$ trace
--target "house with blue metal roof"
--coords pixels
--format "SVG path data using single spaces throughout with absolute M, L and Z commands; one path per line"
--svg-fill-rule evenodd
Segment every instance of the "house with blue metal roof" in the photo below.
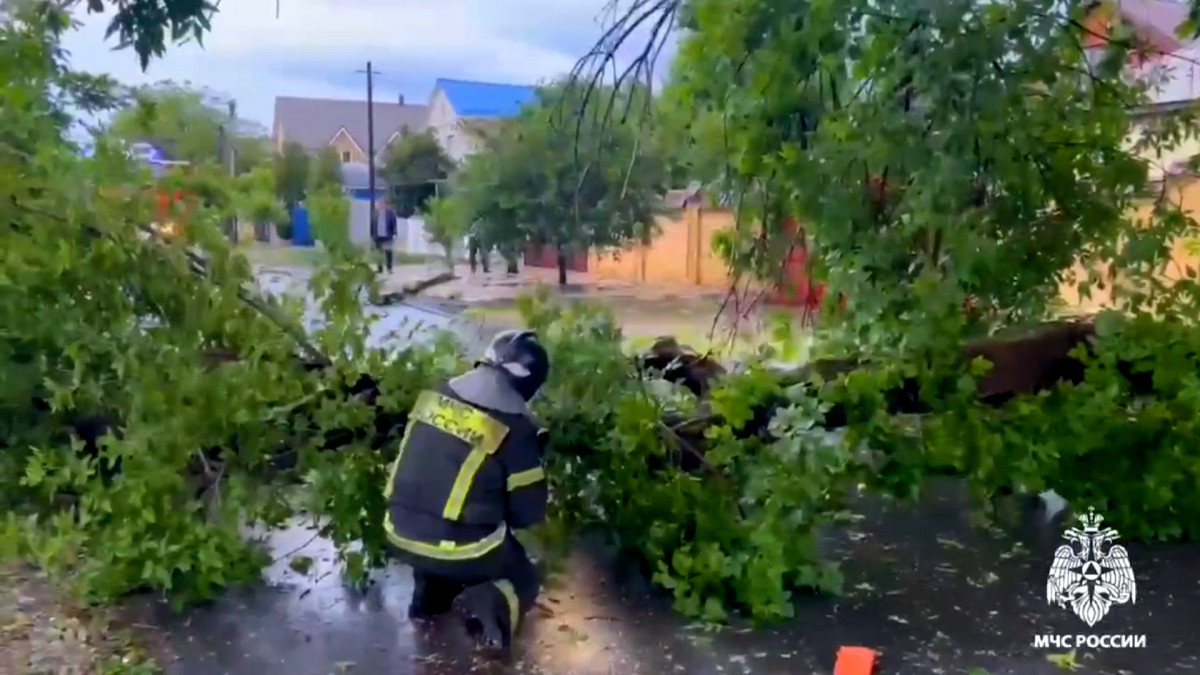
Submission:
M 479 149 L 481 141 L 479 131 L 493 121 L 517 115 L 524 105 L 534 102 L 537 95 L 537 87 L 530 85 L 519 85 L 439 78 L 430 97 L 428 126 L 450 158 L 457 162 Z

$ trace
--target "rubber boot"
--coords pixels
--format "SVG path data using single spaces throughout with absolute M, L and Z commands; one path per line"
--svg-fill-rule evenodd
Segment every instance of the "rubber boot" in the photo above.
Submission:
M 414 590 L 408 613 L 410 619 L 429 619 L 449 612 L 453 607 L 453 601 L 462 589 L 462 585 L 453 581 L 420 573 L 414 572 Z
M 479 648 L 495 656 L 503 657 L 511 653 L 512 634 L 506 618 L 509 612 L 504 595 L 492 584 L 488 583 L 470 587 L 463 591 L 453 602 L 454 611 L 463 621 L 469 635 Z

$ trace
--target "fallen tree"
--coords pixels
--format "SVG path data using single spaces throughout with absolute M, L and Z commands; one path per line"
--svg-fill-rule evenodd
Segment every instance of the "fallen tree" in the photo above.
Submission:
M 1084 380 L 1086 362 L 1096 338 L 1095 319 L 1088 317 L 1075 320 L 1048 322 L 1014 334 L 969 341 L 960 348 L 957 364 L 964 367 L 978 360 L 988 363 L 987 372 L 975 381 L 975 392 L 981 403 L 999 407 L 1019 396 L 1048 391 L 1062 383 L 1079 384 Z M 701 399 L 706 398 L 719 378 L 727 375 L 727 370 L 710 354 L 701 354 L 691 347 L 680 345 L 674 337 L 664 335 L 637 357 L 638 366 L 648 373 L 684 387 Z M 782 388 L 802 384 L 813 391 L 845 374 L 873 367 L 870 361 L 850 358 L 818 359 L 796 367 L 773 370 Z M 900 384 L 884 392 L 888 414 L 923 414 L 931 411 L 930 405 L 922 400 L 919 380 L 906 377 Z M 1135 372 L 1132 362 L 1118 361 L 1119 372 L 1127 379 L 1133 393 L 1143 395 L 1153 394 L 1153 372 Z M 833 405 L 820 422 L 824 429 L 844 428 L 848 422 L 845 404 Z
M 609 408 L 587 382 L 559 385 L 554 400 L 577 402 L 583 412 L 546 409 L 564 435 L 563 448 L 581 451 L 557 470 L 573 512 L 618 537 L 686 612 L 716 615 L 735 605 L 761 619 L 787 615 L 790 587 L 834 588 L 835 576 L 816 554 L 817 533 L 837 520 L 851 492 L 912 496 L 931 473 L 960 475 L 983 505 L 998 494 L 1054 489 L 1072 503 L 1094 506 L 1128 538 L 1168 540 L 1196 536 L 1200 502 L 1193 489 L 1200 471 L 1199 289 L 1195 262 L 1174 253 L 1199 232 L 1170 179 L 1149 190 L 1152 160 L 1192 133 L 1190 114 L 1162 115 L 1150 129 L 1130 111 L 1147 109 L 1153 83 L 1120 76 L 1129 56 L 1125 40 L 1096 49 L 1085 8 L 1043 0 L 948 2 L 933 11 L 919 3 L 851 0 L 833 5 L 748 0 L 732 22 L 722 0 L 631 2 L 577 70 L 586 97 L 611 73 L 621 85 L 648 76 L 672 26 L 684 28 L 668 86 L 656 100 L 653 127 L 687 150 L 689 176 L 704 182 L 711 201 L 732 210 L 735 222 L 712 240 L 737 281 L 771 287 L 803 250 L 803 284 L 824 286 L 829 299 L 812 338 L 819 357 L 802 372 L 778 373 L 757 362 L 717 377 L 674 375 L 702 398 L 600 380 L 623 394 Z M 1002 337 L 1055 316 L 1063 294 L 1111 308 L 1093 321 L 1045 326 L 1016 339 Z M 616 358 L 565 336 L 561 356 L 581 372 L 606 372 L 580 363 L 586 353 L 607 364 Z M 627 37 L 648 34 L 626 69 L 610 68 Z M 619 99 L 611 98 L 613 119 L 625 120 Z
M 782 221 L 803 221 L 813 269 L 846 304 L 816 337 L 822 354 L 857 355 L 849 360 L 818 359 L 803 371 L 777 373 L 756 359 L 728 371 L 677 346 L 631 360 L 613 318 L 593 310 L 526 302 L 525 316 L 551 349 L 555 372 L 536 409 L 551 431 L 548 459 L 556 530 L 602 529 L 691 615 L 720 620 L 737 610 L 764 621 L 790 616 L 795 589 L 838 589 L 837 562 L 821 559 L 817 539 L 844 516 L 854 493 L 910 495 L 933 473 L 960 475 L 982 501 L 1002 492 L 1053 488 L 1073 503 L 1094 505 L 1129 539 L 1195 537 L 1200 517 L 1198 288 L 1193 276 L 1171 285 L 1160 279 L 1175 238 L 1195 235 L 1195 223 L 1163 199 L 1145 223 L 1128 216 L 1144 186 L 1146 163 L 1129 151 L 1124 82 L 1090 90 L 1061 75 L 1082 65 L 1061 27 L 1028 19 L 1062 9 L 1048 0 L 949 3 L 936 17 L 893 2 L 903 21 L 857 1 L 812 13 L 806 4 L 746 2 L 744 21 L 730 22 L 716 0 L 693 0 L 675 97 L 700 118 L 687 131 L 699 151 L 737 152 L 705 163 L 731 172 L 740 221 L 716 242 L 737 274 L 777 270 Z M 151 588 L 186 603 L 259 578 L 265 555 L 242 535 L 247 524 L 280 526 L 303 511 L 334 542 L 352 581 L 385 561 L 383 478 L 397 431 L 419 391 L 464 366 L 456 347 L 438 342 L 385 351 L 366 344 L 370 319 L 360 300 L 376 275 L 361 261 L 337 256 L 311 280 L 325 322 L 306 333 L 297 307 L 280 301 L 273 321 L 246 305 L 250 268 L 220 235 L 220 211 L 200 204 L 180 238 L 151 249 L 139 224 L 151 220 L 155 205 L 131 187 L 147 183 L 121 150 L 102 139 L 86 159 L 67 139 L 69 100 L 86 108 L 107 85 L 66 70 L 57 47 L 67 15 L 48 7 L 0 25 L 0 66 L 11 74 L 0 110 L 0 355 L 0 496 L 7 506 L 1 538 L 94 598 Z M 1110 265 L 1080 284 L 1117 286 L 1117 312 L 1012 339 L 975 340 L 975 336 L 1043 319 L 1072 266 L 1086 254 Z M 861 98 L 847 97 L 848 62 L 876 85 Z M 300 356 L 299 334 L 321 357 Z M 203 251 L 203 278 L 196 274 L 194 252 Z M 1064 126 L 1064 115 L 1093 122 Z
M 859 488 L 911 497 L 927 476 L 951 474 L 964 478 L 984 508 L 1001 495 L 1055 489 L 1072 503 L 1094 505 L 1117 520 L 1124 536 L 1145 539 L 1191 538 L 1200 533 L 1193 523 L 1200 509 L 1189 488 L 1198 468 L 1192 426 L 1175 427 L 1171 419 L 1192 419 L 1195 413 L 1188 405 L 1200 368 L 1193 346 L 1166 357 L 1161 348 L 1149 349 L 1161 334 L 1175 334 L 1175 345 L 1196 344 L 1199 336 L 1190 324 L 1124 318 L 1113 315 L 1041 325 L 1015 335 L 971 341 L 937 369 L 927 360 L 921 369 L 855 359 L 819 360 L 796 369 L 772 370 L 752 362 L 732 372 L 666 336 L 628 365 L 618 350 L 597 344 L 616 328 L 581 309 L 537 308 L 527 312 L 529 324 L 552 337 L 553 358 L 565 361 L 539 411 L 551 425 L 551 460 L 559 518 L 607 532 L 658 583 L 673 592 L 681 611 L 718 619 L 734 608 L 761 619 L 790 615 L 789 593 L 800 587 L 837 590 L 837 570 L 815 554 L 819 532 L 837 523 Z M 647 386 L 645 378 L 670 380 L 675 390 Z M 602 391 L 613 403 L 597 404 Z
M 903 379 L 855 401 L 847 400 L 847 381 L 874 371 L 869 360 L 826 358 L 795 369 L 771 370 L 752 363 L 733 371 L 666 336 L 632 359 L 621 353 L 618 329 L 585 307 L 567 309 L 533 303 L 525 307 L 529 323 L 544 333 L 554 353 L 557 373 L 540 411 L 552 426 L 550 463 L 559 531 L 599 526 L 623 543 L 651 577 L 678 591 L 682 610 L 715 618 L 723 616 L 707 599 L 719 598 L 721 608 L 741 608 L 762 619 L 788 611 L 785 601 L 756 605 L 737 588 L 765 569 L 749 564 L 732 578 L 683 563 L 684 569 L 660 568 L 660 560 L 692 555 L 697 544 L 716 534 L 704 514 L 729 528 L 715 541 L 722 551 L 757 545 L 743 538 L 809 510 L 808 534 L 796 534 L 799 550 L 778 550 L 770 562 L 782 598 L 799 585 L 836 590 L 836 574 L 807 548 L 819 527 L 834 523 L 851 484 L 861 483 L 906 494 L 926 475 L 949 472 L 978 480 L 971 465 L 946 462 L 931 453 L 910 454 L 896 427 L 866 437 L 873 451 L 864 455 L 854 442 L 813 435 L 814 430 L 848 428 L 856 432 L 885 418 L 916 413 L 934 421 L 952 419 L 935 387 L 926 399 L 916 378 Z M 389 399 L 388 386 L 376 377 L 294 357 L 277 365 L 317 376 L 318 387 L 289 405 L 272 405 L 262 423 L 274 427 L 276 443 L 258 464 L 248 461 L 236 438 L 201 452 L 188 465 L 194 497 L 207 504 L 219 493 L 220 481 L 237 470 L 267 481 L 295 482 L 320 454 L 340 464 L 344 454 L 378 468 L 389 458 L 401 433 L 416 385 L 412 382 L 399 399 Z M 1102 345 L 1093 320 L 1050 323 L 1013 336 L 975 341 L 961 348 L 956 373 L 982 358 L 993 365 L 975 381 L 970 396 L 985 407 L 1005 412 L 1088 383 L 1087 371 Z M 787 471 L 800 472 L 790 497 L 766 511 L 754 483 Z M 1113 370 L 1124 378 L 1130 399 L 1152 394 L 1153 370 L 1134 375 L 1138 365 L 1118 359 Z M 1000 472 L 976 484 L 985 495 L 1038 488 L 1038 482 L 1016 485 L 1019 474 Z M 250 354 L 209 354 L 210 368 L 242 368 Z M 1046 465 L 1024 476 L 1070 494 Z M 605 404 L 580 403 L 579 394 L 561 390 L 582 387 Z M 638 523 L 647 508 L 661 515 L 649 530 Z M 97 450 L 104 433 L 93 429 L 82 447 Z M 356 412 L 331 424 L 328 410 Z M 655 380 L 679 386 L 677 391 L 650 386 Z M 393 362 L 409 369 L 415 362 L 401 356 Z M 451 372 L 434 370 L 422 382 Z M 804 453 L 820 453 L 815 465 Z

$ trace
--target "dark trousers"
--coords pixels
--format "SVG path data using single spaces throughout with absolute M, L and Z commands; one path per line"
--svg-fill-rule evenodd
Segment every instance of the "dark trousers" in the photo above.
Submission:
M 378 271 L 382 273 L 386 267 L 387 272 L 391 273 L 393 269 L 394 254 L 393 249 L 393 240 L 389 239 L 379 238 L 375 240 L 375 246 L 383 255 L 383 260 L 378 267 Z
M 540 590 L 540 575 L 519 541 L 510 532 L 503 544 L 481 558 L 458 561 L 441 560 L 419 556 L 393 548 L 395 558 L 413 567 L 414 591 L 410 615 L 435 615 L 449 611 L 455 598 L 464 593 L 471 593 L 487 599 L 495 618 L 510 635 L 516 631 L 521 617 L 533 606 Z
M 484 249 L 476 238 L 469 239 L 469 265 L 472 273 L 477 272 L 477 267 L 481 262 L 482 270 L 485 274 L 489 272 L 489 257 L 490 249 Z

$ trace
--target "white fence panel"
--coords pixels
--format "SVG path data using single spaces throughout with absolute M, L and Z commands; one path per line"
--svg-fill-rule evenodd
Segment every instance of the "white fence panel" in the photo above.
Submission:
M 372 244 L 370 228 L 370 201 L 347 197 L 350 208 L 350 226 L 349 231 L 351 242 L 356 245 L 367 246 Z
M 398 249 L 413 255 L 434 255 L 439 256 L 444 254 L 442 247 L 431 240 L 426 232 L 424 219 L 418 217 L 399 219 L 396 245 Z

